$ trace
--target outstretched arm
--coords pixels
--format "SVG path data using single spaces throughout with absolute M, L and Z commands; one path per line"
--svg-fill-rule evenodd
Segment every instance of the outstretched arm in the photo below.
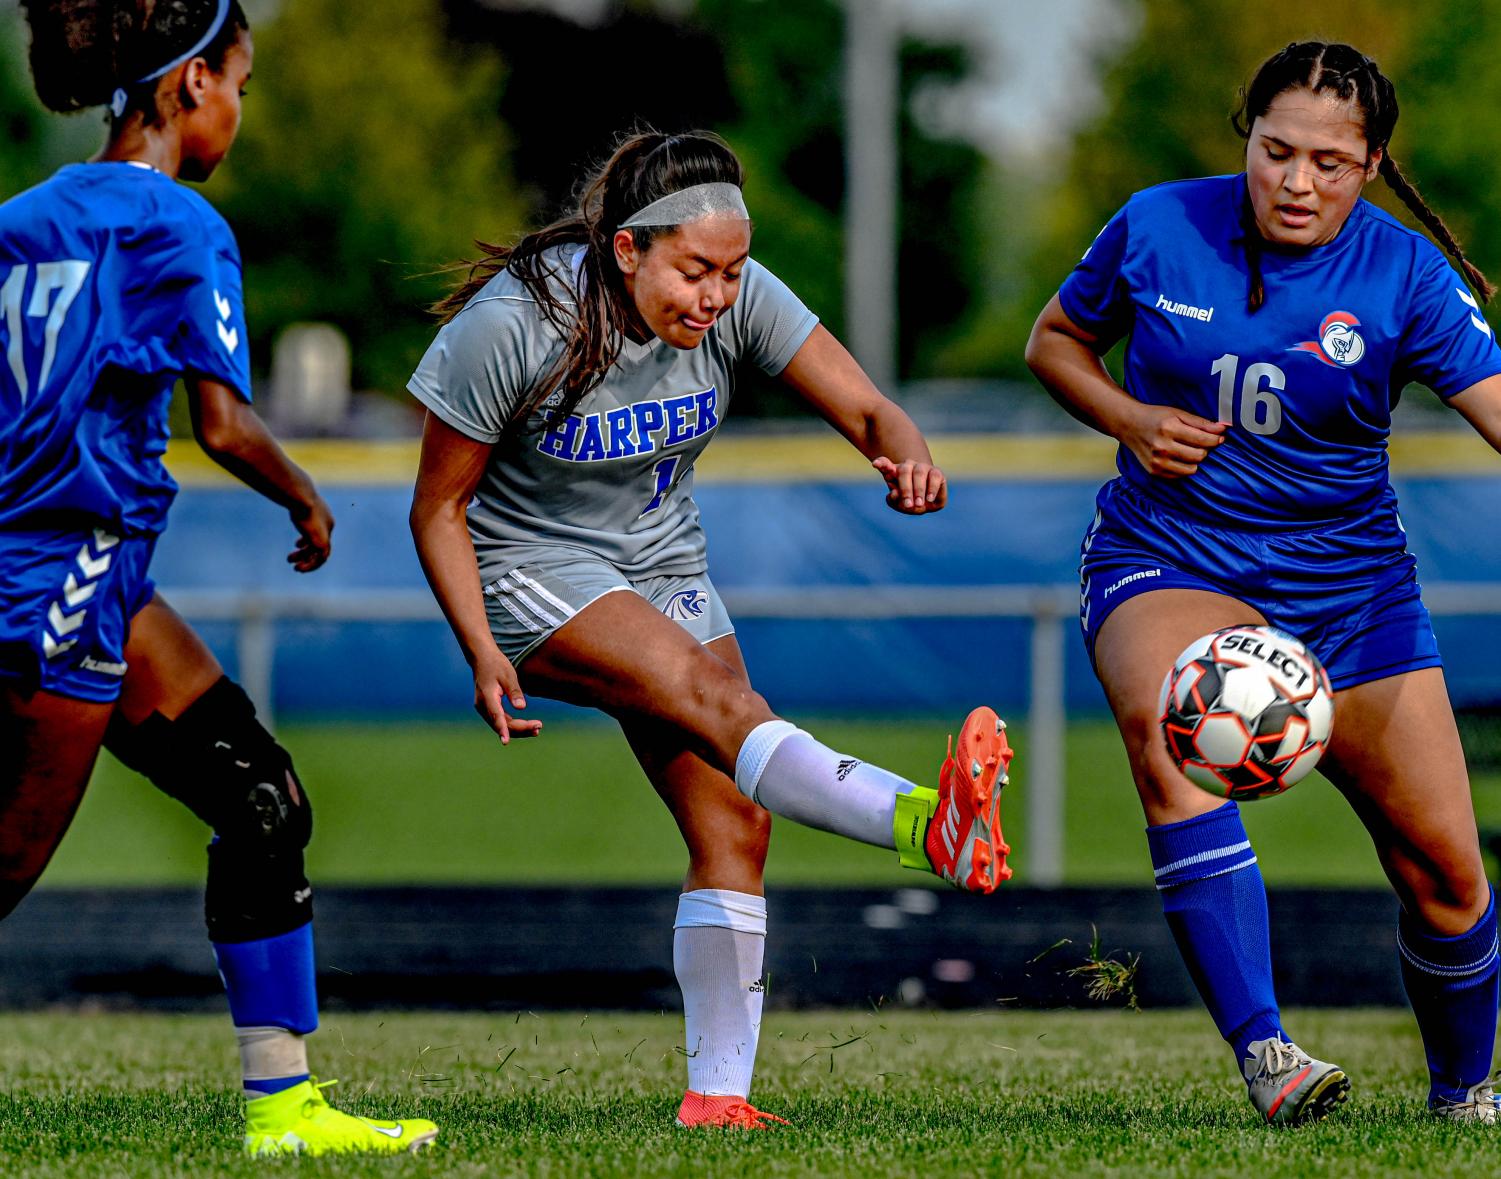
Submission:
M 779 377 L 869 460 L 888 485 L 887 502 L 896 511 L 915 515 L 944 508 L 948 496 L 945 476 L 933 463 L 927 443 L 910 416 L 878 390 L 843 345 L 820 324 L 794 355 Z
M 1100 356 L 1110 346 L 1068 318 L 1056 294 L 1037 318 L 1024 354 L 1029 368 L 1048 391 L 1072 416 L 1125 445 L 1148 473 L 1165 479 L 1193 475 L 1212 449 L 1222 443 L 1227 424 L 1213 422 L 1173 407 L 1152 405 L 1138 401 L 1112 379 Z
M 194 435 L 205 452 L 230 473 L 267 498 L 287 509 L 300 537 L 287 559 L 299 572 L 309 572 L 321 566 L 329 558 L 334 517 L 309 476 L 289 458 L 254 410 L 226 385 L 205 378 L 189 376 L 187 383 Z
M 513 737 L 532 736 L 542 728 L 541 721 L 514 719 L 505 712 L 506 702 L 518 710 L 527 707 L 514 667 L 496 645 L 486 614 L 477 569 L 477 562 L 466 519 L 466 510 L 489 459 L 492 445 L 468 438 L 429 412 L 426 417 L 418 472 L 409 521 L 419 558 L 430 586 L 473 672 L 475 685 L 474 708 L 505 744 Z

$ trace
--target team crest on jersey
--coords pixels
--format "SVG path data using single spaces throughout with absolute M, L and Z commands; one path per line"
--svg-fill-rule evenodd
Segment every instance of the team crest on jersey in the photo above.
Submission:
M 668 618 L 680 621 L 690 621 L 702 617 L 708 602 L 708 594 L 699 588 L 674 592 L 668 600 L 662 611 Z
M 1364 355 L 1365 347 L 1363 338 L 1356 330 L 1360 325 L 1359 321 L 1353 314 L 1343 311 L 1334 311 L 1325 316 L 1320 325 L 1318 341 L 1302 341 L 1288 350 L 1300 350 L 1309 352 L 1328 365 L 1339 367 L 1349 367 L 1357 364 Z

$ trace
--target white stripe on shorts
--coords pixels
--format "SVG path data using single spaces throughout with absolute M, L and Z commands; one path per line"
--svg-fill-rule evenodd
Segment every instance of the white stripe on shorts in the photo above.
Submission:
M 517 602 L 533 614 L 534 618 L 541 622 L 546 628 L 555 629 L 572 616 L 572 610 L 565 607 L 565 616 L 561 619 L 557 618 L 525 593 L 520 585 L 513 586 L 506 583 L 504 576 L 499 583 L 503 592 L 512 595 Z M 516 577 L 520 580 L 518 575 L 513 572 L 507 577 Z
M 497 583 L 485 589 L 486 594 L 500 603 L 515 620 L 531 633 L 538 634 L 544 633 L 545 628 L 524 614 Z
M 565 619 L 573 616 L 575 610 L 565 601 L 557 597 L 536 581 L 516 570 L 511 573 L 519 585 L 531 590 L 564 613 Z

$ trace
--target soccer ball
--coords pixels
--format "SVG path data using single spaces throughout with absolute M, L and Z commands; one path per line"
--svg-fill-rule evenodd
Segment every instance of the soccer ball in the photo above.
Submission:
M 1172 759 L 1189 779 L 1210 792 L 1235 800 L 1253 800 L 1281 793 L 1312 770 L 1325 752 L 1332 732 L 1333 700 L 1327 673 L 1312 652 L 1290 634 L 1267 626 L 1235 626 L 1210 633 L 1192 643 L 1178 658 L 1164 681 L 1159 704 L 1160 721 Z

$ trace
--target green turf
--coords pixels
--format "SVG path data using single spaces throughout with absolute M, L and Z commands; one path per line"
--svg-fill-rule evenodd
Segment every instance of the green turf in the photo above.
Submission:
M 440 1146 L 416 1159 L 249 1161 L 240 1156 L 232 1051 L 224 1021 L 210 1017 L 79 1013 L 0 1016 L 0 1173 L 39 1177 L 273 1175 L 803 1176 L 1148 1175 L 1274 1177 L 1486 1174 L 1494 1169 L 1496 1130 L 1434 1123 L 1422 1112 L 1422 1054 L 1409 1016 L 1387 1011 L 1293 1013 L 1289 1025 L 1304 1042 L 1342 1063 L 1356 1083 L 1351 1101 L 1322 1124 L 1288 1131 L 1261 1127 L 1231 1072 L 1231 1061 L 1202 1012 L 773 1013 L 765 1024 L 755 1100 L 795 1122 L 795 1130 L 755 1135 L 677 1131 L 669 1124 L 684 1082 L 680 1020 L 673 1015 L 331 1014 L 312 1043 L 316 1071 L 341 1078 L 336 1101 L 350 1111 L 373 1116 L 420 1115 L 441 1123 Z
M 428 882 L 670 883 L 680 879 L 686 860 L 676 829 L 613 726 L 570 713 L 551 722 L 544 737 L 503 747 L 479 724 L 287 725 L 282 733 L 315 800 L 316 833 L 308 860 L 317 883 Z M 75 825 L 45 879 L 44 885 L 200 883 L 206 832 L 185 810 L 106 757 Z M 1070 883 L 1143 883 L 1151 878 L 1142 822 L 1116 733 L 1108 722 L 1074 724 L 1068 733 L 1067 877 Z M 1266 876 L 1272 884 L 1379 884 L 1382 880 L 1364 832 L 1338 794 L 1316 775 L 1286 795 L 1243 807 Z M 894 866 L 894 855 L 779 822 L 774 830 L 768 880 L 783 884 L 913 884 L 921 878 Z M 925 782 L 935 778 L 948 720 L 802 721 L 835 747 Z M 1020 882 L 1027 880 L 1026 732 L 1016 725 L 1012 734 L 1021 753 L 1002 808 Z M 1482 819 L 1501 820 L 1501 779 L 1476 782 Z

